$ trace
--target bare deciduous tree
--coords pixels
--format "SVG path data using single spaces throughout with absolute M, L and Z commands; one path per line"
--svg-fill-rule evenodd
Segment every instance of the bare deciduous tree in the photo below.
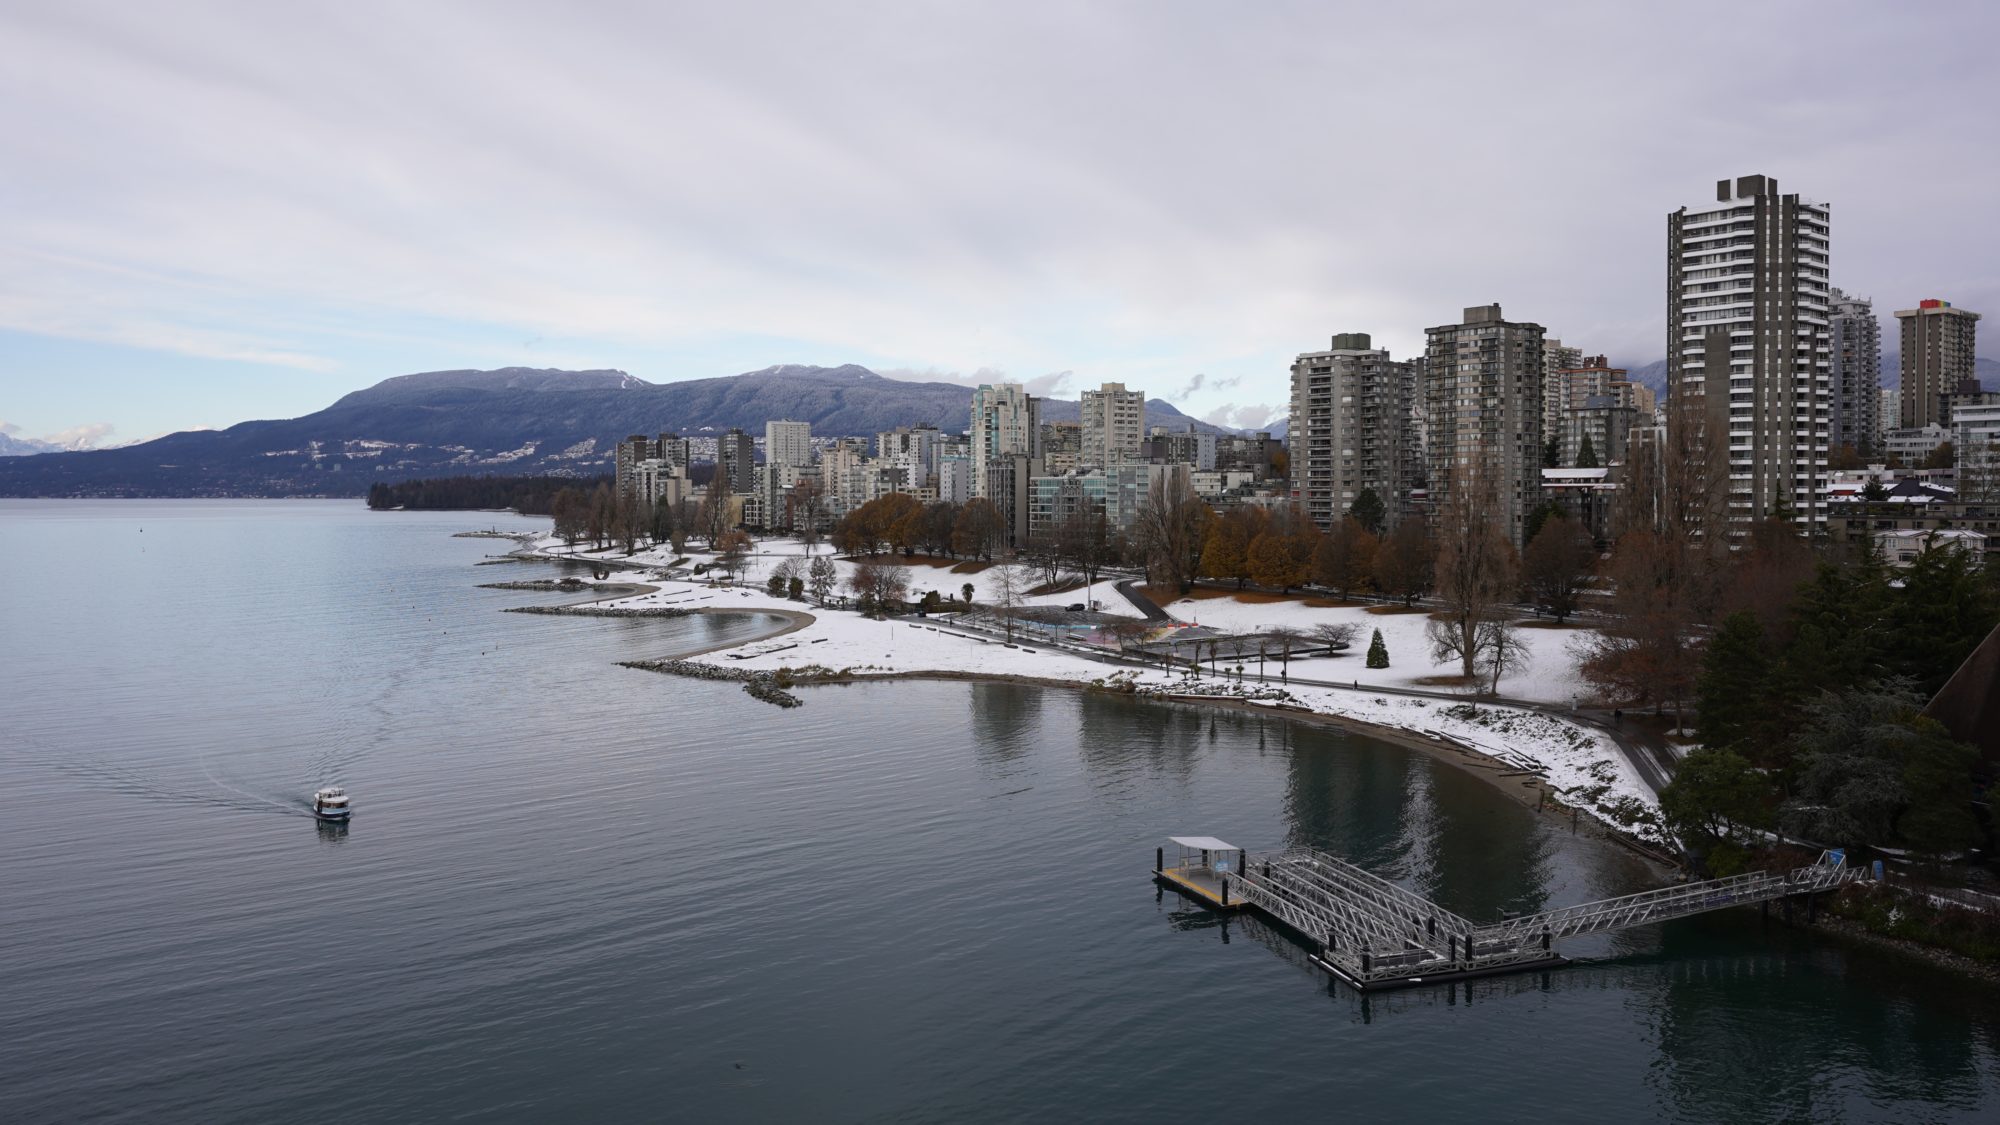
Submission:
M 1424 520 L 1410 517 L 1402 520 L 1377 551 L 1374 572 L 1375 589 L 1386 595 L 1400 599 L 1407 607 L 1431 590 L 1434 572 L 1434 547 Z
M 711 550 L 715 550 L 723 534 L 729 529 L 732 498 L 727 477 L 718 469 L 706 488 L 700 510 L 700 523 L 701 533 L 708 543 Z
M 1562 622 L 1575 612 L 1578 598 L 1586 586 L 1595 568 L 1597 553 L 1589 536 L 1578 521 L 1558 515 L 1552 515 L 1544 521 L 1522 555 L 1521 570 L 1523 591 L 1530 603 Z
M 793 531 L 810 552 L 822 538 L 823 532 L 822 524 L 825 517 L 825 500 L 823 484 L 818 477 L 802 477 L 787 494 L 788 521 Z
M 986 573 L 994 613 L 1000 617 L 1008 642 L 1014 639 L 1017 612 L 1026 591 L 1032 584 L 1032 578 L 1021 568 L 1013 564 L 1002 564 L 988 569 Z
M 1102 568 L 1113 556 L 1109 525 L 1101 504 L 1092 502 L 1067 516 L 1057 530 L 1057 548 L 1067 566 L 1079 575 L 1087 587 L 1097 581 Z
M 1352 516 L 1340 518 L 1318 543 L 1313 557 L 1313 582 L 1334 591 L 1345 601 L 1354 587 L 1369 580 L 1374 572 L 1379 543 L 1374 535 Z
M 991 501 L 983 497 L 975 497 L 960 508 L 952 539 L 953 550 L 961 556 L 991 559 L 1003 530 L 1001 516 Z
M 716 544 L 716 564 L 733 583 L 746 565 L 753 544 L 749 535 L 741 530 L 724 531 Z
M 867 561 L 858 565 L 849 578 L 848 585 L 855 594 L 860 607 L 865 613 L 887 613 L 899 608 L 908 591 L 908 577 L 905 567 L 891 563 Z
M 1198 570 L 1212 511 L 1194 492 L 1186 471 L 1167 471 L 1154 474 L 1146 499 L 1135 518 L 1131 536 L 1143 555 L 1150 581 L 1158 585 L 1170 585 L 1183 594 L 1191 589 Z
M 1442 605 L 1428 627 L 1434 659 L 1439 662 L 1456 657 L 1466 678 L 1474 676 L 1482 647 L 1481 626 L 1497 617 L 1500 605 L 1514 591 L 1517 566 L 1516 552 L 1494 516 L 1500 509 L 1495 484 L 1474 468 L 1462 467 L 1454 471 L 1451 487 L 1436 513 L 1434 531 L 1438 547 L 1435 575 L 1436 594 Z
M 1323 623 L 1313 627 L 1312 632 L 1314 639 L 1327 646 L 1331 650 L 1350 648 L 1359 632 L 1359 625 L 1351 622 Z
M 1491 693 L 1497 695 L 1501 678 L 1508 673 L 1524 670 L 1530 662 L 1531 651 L 1519 635 L 1514 623 L 1506 615 L 1497 615 L 1482 623 L 1480 665 L 1489 679 Z

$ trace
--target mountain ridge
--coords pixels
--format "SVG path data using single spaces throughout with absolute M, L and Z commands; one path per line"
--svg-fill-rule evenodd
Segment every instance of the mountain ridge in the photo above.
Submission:
M 790 364 L 729 376 L 654 384 L 612 368 L 580 372 L 532 368 L 422 372 L 393 377 L 343 396 L 327 408 L 293 419 L 246 421 L 217 431 L 188 431 L 117 449 L 0 458 L 0 496 L 359 496 L 374 482 L 466 473 L 594 475 L 609 470 L 616 441 L 634 433 L 677 432 L 697 436 L 739 427 L 758 434 L 767 420 L 809 421 L 820 436 L 868 436 L 898 426 L 928 423 L 952 433 L 967 427 L 972 388 L 954 383 L 893 381 L 856 364 L 825 367 Z M 1161 399 L 1147 403 L 1149 423 L 1190 424 L 1210 432 L 1234 432 L 1187 417 Z M 1076 420 L 1077 402 L 1044 398 L 1046 421 Z

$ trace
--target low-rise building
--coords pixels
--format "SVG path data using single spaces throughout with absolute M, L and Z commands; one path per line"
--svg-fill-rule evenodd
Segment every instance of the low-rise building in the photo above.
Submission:
M 1611 536 L 1610 518 L 1616 495 L 1624 485 L 1625 467 L 1622 463 L 1588 467 L 1545 468 L 1540 471 L 1542 495 L 1581 519 L 1593 538 L 1603 542 Z
M 1940 446 L 1951 440 L 1951 431 L 1936 422 L 1917 427 L 1905 427 L 1885 432 L 1882 447 L 1884 455 L 1910 466 L 1922 464 Z
M 1172 475 L 1186 476 L 1190 471 L 1186 465 L 1128 463 L 1099 469 L 1081 470 L 1067 474 L 1035 476 L 1029 480 L 1027 537 L 1044 538 L 1052 535 L 1067 520 L 1081 512 L 1102 511 L 1111 532 L 1121 534 L 1131 529 L 1157 480 Z
M 1988 566 L 2000 561 L 2000 502 L 1954 498 L 1941 484 L 1911 477 L 1900 480 L 1881 499 L 1836 501 L 1830 505 L 1829 532 L 1838 543 L 1858 544 L 1866 538 L 1886 547 L 1893 542 L 1899 552 L 1931 533 L 1977 533 L 1978 539 L 1965 534 L 1951 534 L 1940 540 L 1971 551 L 1975 546 Z
M 1950 550 L 1961 552 L 1976 566 L 1983 566 L 1987 553 L 1988 536 L 1980 531 L 1961 528 L 1936 528 L 1932 529 L 1894 529 L 1877 531 L 1874 536 L 1884 559 L 1889 565 L 1900 569 L 1910 567 L 1925 551 Z

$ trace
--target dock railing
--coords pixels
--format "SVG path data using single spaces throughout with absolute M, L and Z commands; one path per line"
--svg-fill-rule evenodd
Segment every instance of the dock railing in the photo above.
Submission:
M 1554 944 L 1559 939 L 1650 924 L 1731 906 L 1831 891 L 1862 874 L 1847 868 L 1838 852 L 1825 853 L 1815 864 L 1787 872 L 1759 872 L 1674 886 L 1478 925 L 1402 887 L 1337 858 L 1312 849 L 1295 849 L 1265 854 L 1248 854 L 1241 870 L 1228 875 L 1232 895 L 1283 923 L 1314 945 L 1322 962 L 1359 986 L 1426 976 L 1495 972 L 1561 961 Z

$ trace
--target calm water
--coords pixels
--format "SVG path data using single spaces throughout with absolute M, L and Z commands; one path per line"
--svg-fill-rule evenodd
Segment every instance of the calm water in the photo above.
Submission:
M 1267 720 L 1012 687 L 917 683 L 814 689 L 790 712 L 755 703 L 736 689 L 615 668 L 618 659 L 669 655 L 764 629 L 754 617 L 629 622 L 501 614 L 538 594 L 475 589 L 475 583 L 548 574 L 532 564 L 474 566 L 506 544 L 448 537 L 494 516 L 368 513 L 347 503 L 0 502 L 0 1120 L 278 1121 L 481 1120 L 1186 1120 L 1271 1114 L 1436 1120 L 1992 1120 L 2000 1110 L 2000 1005 L 1952 978 L 1734 913 L 1575 946 L 1596 961 L 1559 972 L 1360 1000 L 1304 965 L 1302 952 L 1250 920 L 1222 920 L 1157 893 L 1147 877 L 1154 845 L 1169 832 L 1208 832 L 1254 847 L 1306 842 L 1350 855 L 1476 918 L 1636 889 L 1644 876 L 1623 853 L 1521 810 L 1475 780 L 1389 746 Z M 336 834 L 303 813 L 312 788 L 332 780 L 355 793 L 355 823 Z

